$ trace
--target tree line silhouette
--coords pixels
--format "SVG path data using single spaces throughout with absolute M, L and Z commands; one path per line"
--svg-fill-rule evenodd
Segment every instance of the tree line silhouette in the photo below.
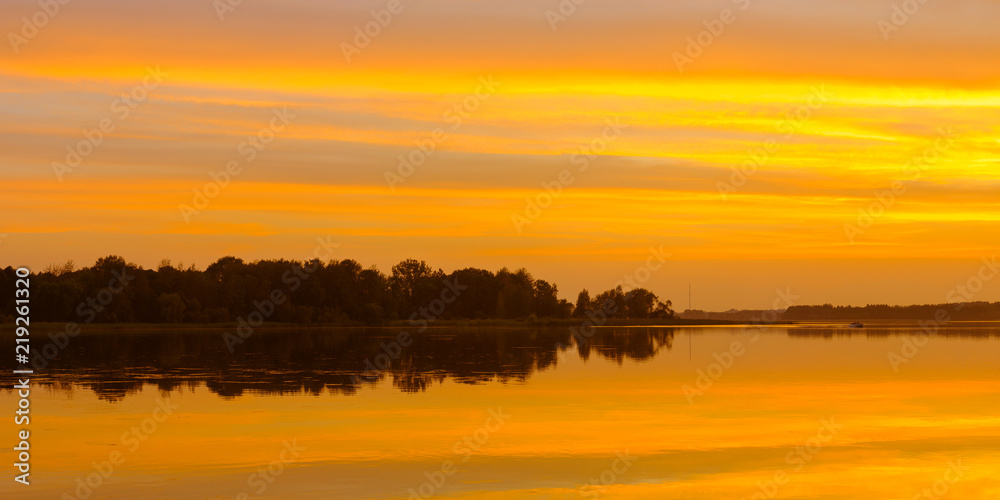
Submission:
M 574 304 L 560 298 L 557 285 L 534 277 L 525 269 L 490 271 L 471 267 L 446 273 L 423 262 L 409 258 L 392 267 L 389 275 L 351 259 L 326 261 L 260 260 L 250 262 L 231 256 L 221 258 L 203 270 L 162 261 L 157 269 L 145 269 L 116 255 L 98 259 L 93 266 L 76 269 L 72 261 L 31 274 L 31 312 L 35 321 L 102 323 L 222 323 L 236 321 L 256 312 L 267 321 L 296 324 L 375 325 L 397 320 L 482 319 L 529 320 L 540 318 L 584 317 L 587 311 L 601 310 L 610 319 L 673 318 L 670 301 L 663 302 L 651 291 L 641 288 L 626 291 L 620 286 L 591 297 L 587 290 L 581 291 Z M 0 289 L 12 290 L 17 276 L 10 266 L 0 271 Z M 6 312 L 13 308 L 13 293 L 0 298 Z
M 959 304 L 942 304 L 895 306 L 880 304 L 871 304 L 863 307 L 851 306 L 835 306 L 828 304 L 813 306 L 791 306 L 780 316 L 780 320 L 793 321 L 824 320 L 840 320 L 847 321 L 884 319 L 911 320 L 921 319 L 928 320 L 939 318 L 945 313 L 947 318 L 944 322 L 957 321 L 990 321 L 1000 319 L 1000 302 L 993 303 L 981 301 Z

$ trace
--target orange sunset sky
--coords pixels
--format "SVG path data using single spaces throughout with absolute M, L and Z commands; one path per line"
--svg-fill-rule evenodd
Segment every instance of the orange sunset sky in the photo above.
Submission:
M 439 268 L 525 266 L 537 277 L 555 282 L 571 301 L 582 287 L 602 291 L 646 262 L 650 246 L 673 255 L 644 285 L 684 310 L 691 282 L 696 309 L 770 308 L 779 289 L 792 289 L 802 303 L 938 303 L 996 253 L 1000 223 L 1000 38 L 997 0 L 928 0 L 911 14 L 896 13 L 890 0 L 584 1 L 573 9 L 554 0 L 280 1 L 275 0 L 69 1 L 50 16 L 34 1 L 12 0 L 1 3 L 0 104 L 0 265 L 43 266 L 72 259 L 80 266 L 112 253 L 150 268 L 166 258 L 202 269 L 221 256 L 309 259 L 318 236 L 340 242 L 339 256 L 383 269 L 412 256 Z M 239 171 L 196 212 L 186 211 L 229 164 Z M 549 204 L 542 184 L 558 183 L 565 169 L 572 177 Z M 419 165 L 400 167 L 400 159 L 420 149 L 432 151 Z M 1000 287 L 990 282 L 974 300 L 1000 300 Z M 546 209 L 526 209 L 527 198 L 546 202 Z M 875 214 L 862 230 L 858 210 Z M 733 173 L 751 162 L 745 180 Z

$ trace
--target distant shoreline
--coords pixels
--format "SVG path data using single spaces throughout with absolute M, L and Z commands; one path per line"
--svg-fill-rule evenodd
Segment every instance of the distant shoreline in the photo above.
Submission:
M 531 328 L 567 327 L 578 327 L 586 323 L 593 324 L 588 318 L 544 318 L 536 321 L 495 319 L 471 320 L 438 320 L 427 326 L 428 329 L 443 328 L 478 327 Z M 189 323 L 76 323 L 81 331 L 112 330 L 232 330 L 239 326 L 237 322 L 195 324 Z M 638 320 L 612 319 L 599 326 L 608 327 L 663 327 L 686 326 L 731 326 L 753 324 L 744 321 L 677 319 L 668 320 L 660 319 Z M 406 321 L 392 321 L 377 325 L 347 324 L 302 324 L 269 322 L 253 329 L 255 330 L 280 329 L 312 329 L 403 328 L 414 328 L 418 327 Z M 66 329 L 67 322 L 38 322 L 32 324 L 33 330 L 56 331 Z M 774 322 L 767 325 L 789 325 L 795 322 Z
M 414 325 L 404 320 L 388 321 L 379 325 L 318 323 L 304 324 L 281 322 L 268 322 L 252 329 L 257 330 L 301 330 L 383 328 L 413 329 L 418 328 L 436 329 L 455 328 L 566 328 L 586 326 L 609 327 L 655 327 L 742 326 L 806 326 L 815 323 L 848 325 L 844 320 L 835 318 L 802 320 L 784 320 L 771 322 L 701 319 L 610 319 L 598 326 L 586 318 L 543 318 L 538 320 L 486 319 L 467 320 L 463 319 L 437 320 L 427 325 Z M 134 330 L 139 331 L 175 331 L 234 330 L 240 326 L 238 322 L 209 323 L 85 323 L 79 322 L 75 326 L 82 332 Z M 72 322 L 32 322 L 32 330 L 53 332 L 66 330 Z M 865 319 L 875 324 L 884 322 L 909 323 L 925 321 L 921 318 Z M 993 322 L 998 320 L 954 320 L 950 323 L 970 323 Z M 0 323 L 0 335 L 6 334 L 13 323 Z

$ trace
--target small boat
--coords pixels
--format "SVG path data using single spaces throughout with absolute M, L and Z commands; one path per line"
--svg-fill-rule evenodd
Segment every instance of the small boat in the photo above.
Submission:
M 850 328 L 864 328 L 864 324 L 861 322 L 854 322 L 847 326 Z

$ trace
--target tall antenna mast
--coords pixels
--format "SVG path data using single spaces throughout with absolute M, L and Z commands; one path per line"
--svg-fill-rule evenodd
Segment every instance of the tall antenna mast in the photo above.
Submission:
M 689 306 L 688 310 L 691 311 L 692 309 L 691 303 L 692 305 L 691 296 L 691 285 L 689 282 Z

